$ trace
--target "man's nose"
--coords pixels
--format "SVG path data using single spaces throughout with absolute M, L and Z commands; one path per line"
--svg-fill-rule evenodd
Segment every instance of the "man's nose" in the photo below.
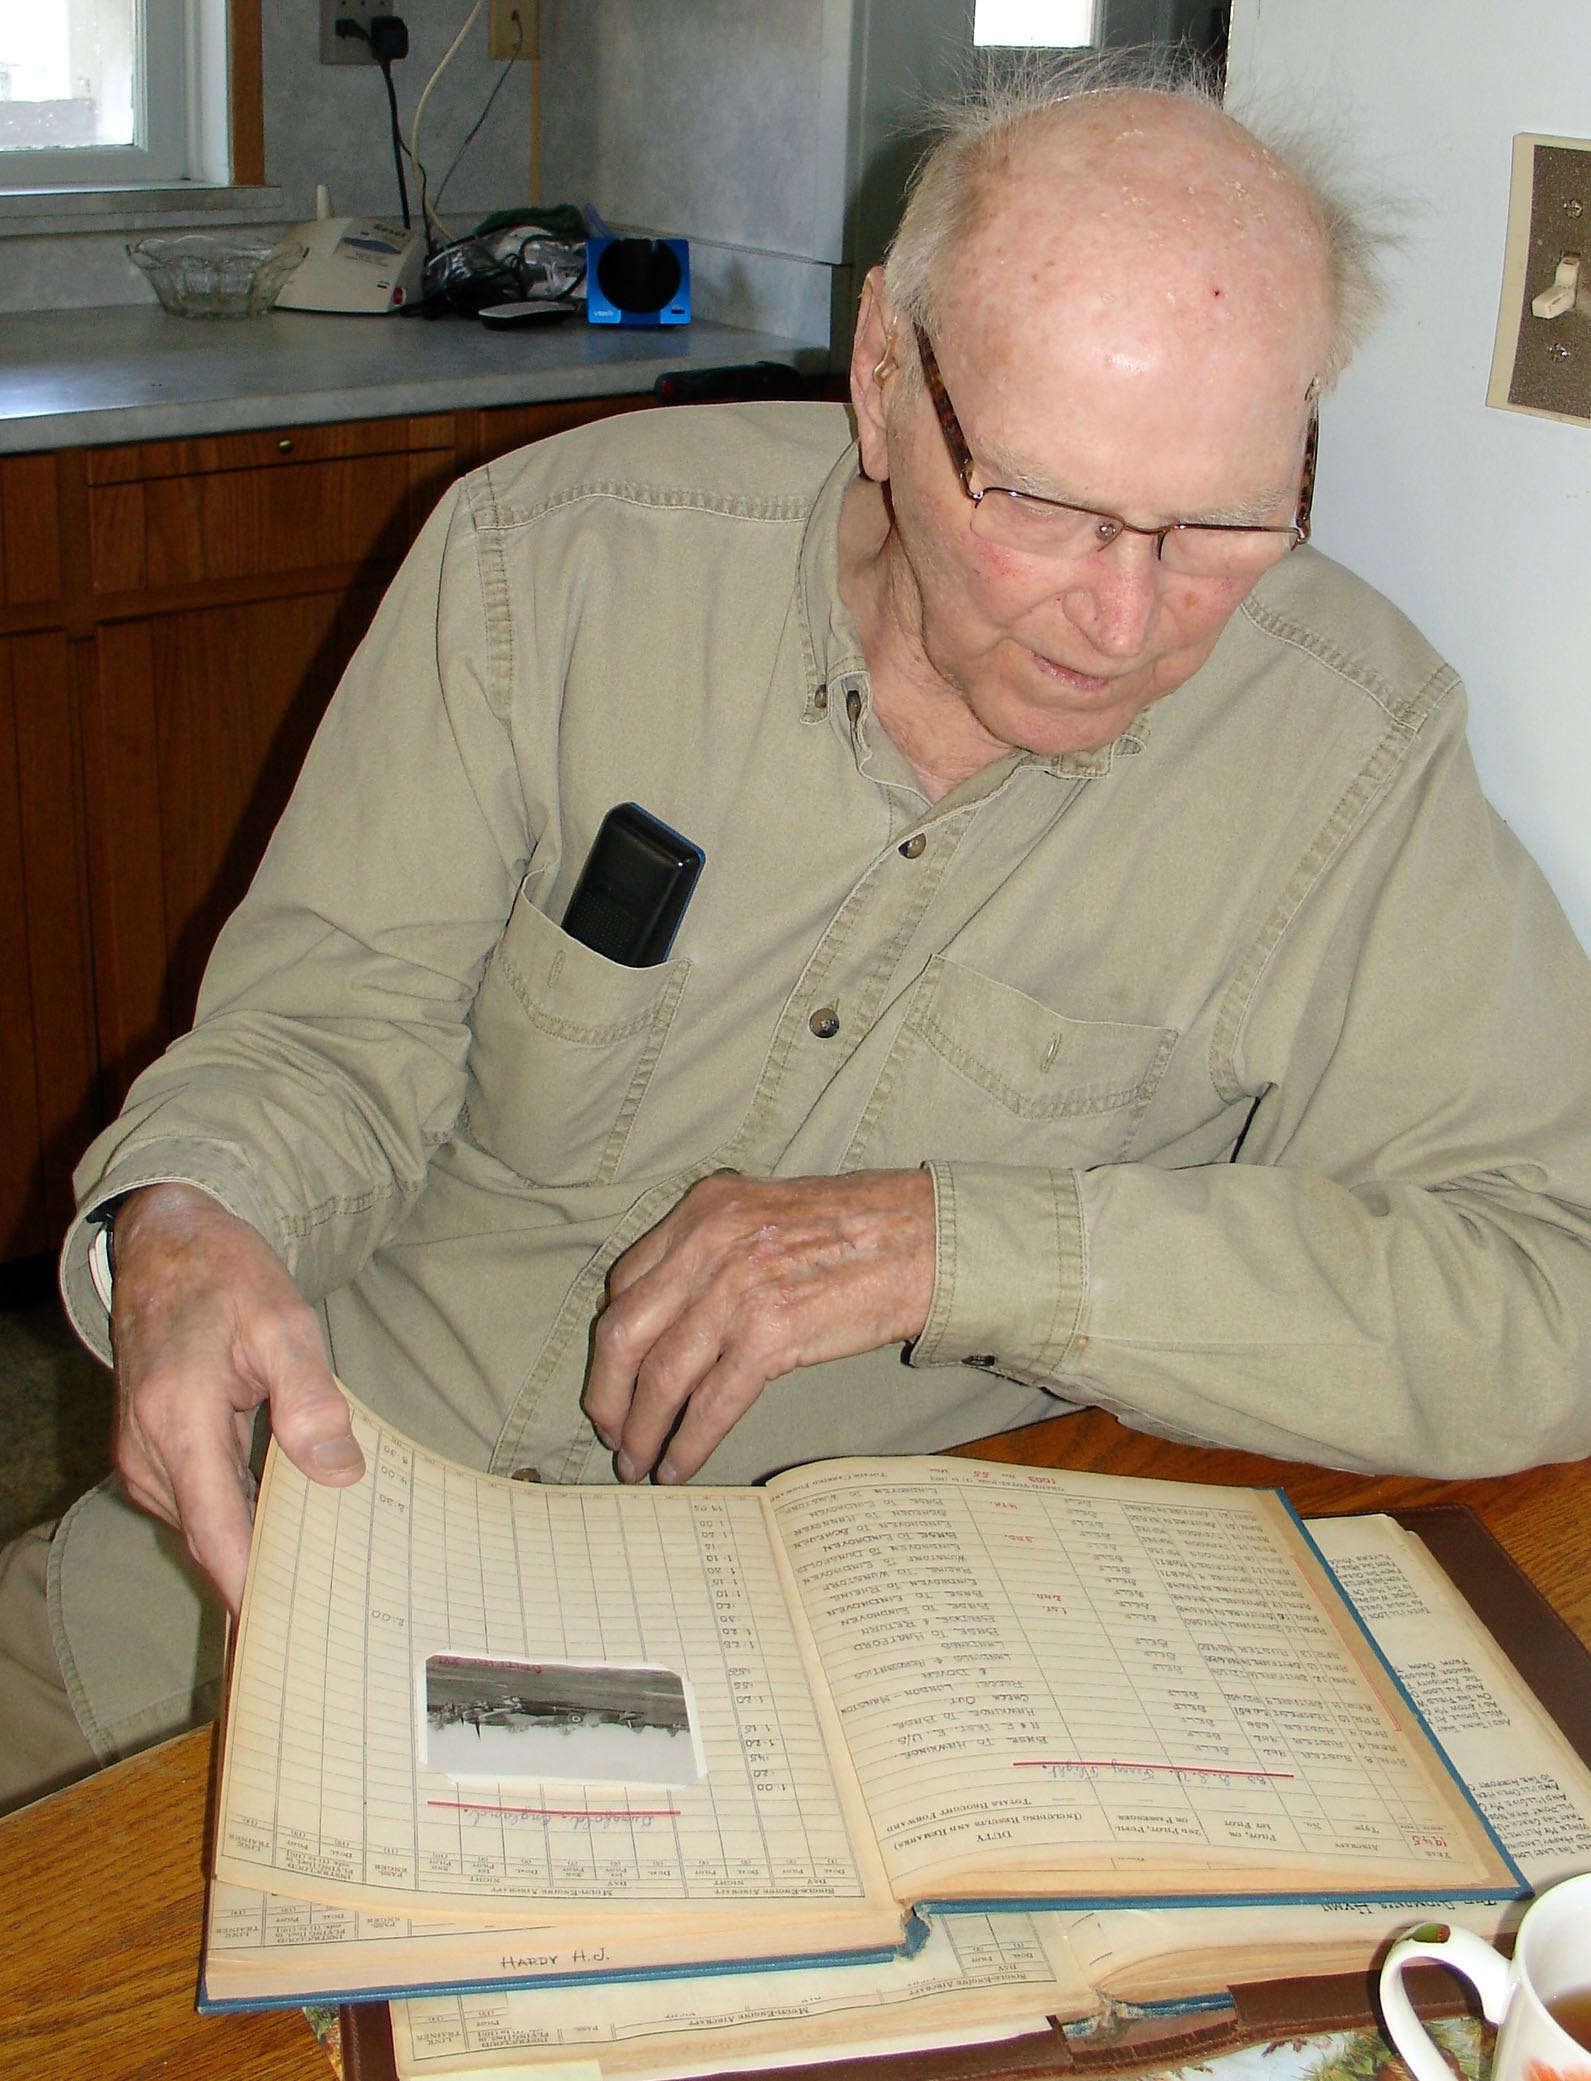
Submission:
M 1123 534 L 1078 564 L 1061 587 L 1061 599 L 1072 622 L 1103 656 L 1129 659 L 1143 649 L 1154 613 L 1162 577 L 1155 539 L 1145 535 Z

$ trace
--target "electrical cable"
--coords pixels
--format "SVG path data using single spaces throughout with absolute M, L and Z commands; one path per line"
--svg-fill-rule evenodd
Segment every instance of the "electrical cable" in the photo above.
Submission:
M 392 63 L 408 54 L 409 44 L 407 26 L 400 17 L 376 17 L 368 30 L 354 18 L 345 16 L 337 19 L 335 33 L 341 37 L 356 37 L 366 43 L 383 76 L 389 107 L 389 120 L 403 225 L 406 230 L 413 227 L 403 162 L 404 150 L 395 86 L 391 70 Z
M 531 62 L 531 84 L 529 197 L 533 205 L 539 204 L 541 197 L 542 88 L 541 60 L 539 43 Z
M 377 61 L 382 72 L 388 97 L 394 162 L 397 176 L 403 227 L 407 230 L 413 227 L 403 160 L 404 152 L 395 86 L 393 82 L 390 57 L 379 57 Z
M 507 61 L 503 62 L 498 76 L 477 119 L 461 143 L 438 186 L 434 200 L 436 210 L 440 210 L 444 193 L 466 150 L 484 124 L 519 55 L 519 45 L 523 40 L 523 30 L 516 14 L 515 23 L 518 33 L 515 50 Z
M 428 79 L 417 102 L 410 129 L 409 154 L 420 182 L 421 212 L 426 224 L 429 244 L 429 230 L 433 225 L 443 240 L 447 238 L 446 228 L 435 215 L 433 206 L 428 199 L 426 175 L 418 144 L 421 119 L 433 88 L 460 47 L 483 9 L 486 0 L 474 0 L 474 4 L 454 39 Z

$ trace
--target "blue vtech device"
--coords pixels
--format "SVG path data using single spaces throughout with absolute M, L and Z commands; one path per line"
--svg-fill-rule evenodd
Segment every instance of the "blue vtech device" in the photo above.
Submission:
M 649 327 L 689 324 L 691 316 L 689 244 L 686 240 L 601 236 L 586 241 L 586 298 L 589 324 Z

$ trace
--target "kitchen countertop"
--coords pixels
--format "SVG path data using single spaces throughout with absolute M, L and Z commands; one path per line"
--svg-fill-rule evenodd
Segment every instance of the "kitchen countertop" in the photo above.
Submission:
M 579 318 L 528 328 L 492 331 L 470 318 L 336 316 L 277 310 L 255 319 L 193 321 L 145 304 L 0 316 L 0 453 L 243 432 L 264 428 L 647 392 L 664 372 L 776 359 L 817 375 L 829 366 L 827 349 L 698 319 L 680 328 L 592 328 Z

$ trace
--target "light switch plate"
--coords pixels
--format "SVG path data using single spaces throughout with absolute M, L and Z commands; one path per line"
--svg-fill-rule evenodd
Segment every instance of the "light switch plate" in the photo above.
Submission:
M 1490 405 L 1591 425 L 1591 141 L 1524 132 L 1514 138 L 1509 217 L 1497 331 L 1487 401 Z M 1537 317 L 1531 302 L 1552 287 L 1562 262 L 1577 255 L 1581 258 L 1579 290 L 1573 306 L 1554 318 Z
M 325 64 L 375 64 L 375 56 L 364 36 L 337 37 L 335 25 L 339 18 L 351 18 L 367 31 L 371 18 L 390 16 L 395 12 L 394 0 L 320 0 L 320 63 Z

